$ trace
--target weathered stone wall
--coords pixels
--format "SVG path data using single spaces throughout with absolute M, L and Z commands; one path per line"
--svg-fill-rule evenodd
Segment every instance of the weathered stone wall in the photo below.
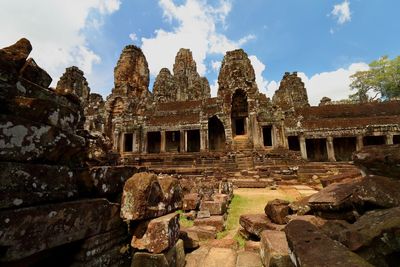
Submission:
M 308 102 L 308 97 L 306 89 L 303 82 L 302 82 L 300 77 L 297 76 L 297 72 L 290 73 L 286 72 L 283 77 L 280 84 L 279 89 L 275 93 L 272 99 L 273 104 L 279 106 L 284 110 L 288 110 L 291 108 L 301 108 L 310 106 Z

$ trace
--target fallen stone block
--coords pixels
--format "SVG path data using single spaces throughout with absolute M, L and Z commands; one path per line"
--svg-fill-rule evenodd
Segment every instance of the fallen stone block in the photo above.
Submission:
M 12 82 L 17 80 L 19 71 L 22 68 L 32 49 L 30 42 L 26 38 L 22 38 L 12 45 L 11 46 L 0 49 L 0 81 Z
M 241 215 L 239 221 L 240 225 L 248 232 L 257 236 L 260 237 L 261 232 L 265 230 L 275 230 L 280 231 L 285 227 L 282 225 L 280 225 L 272 223 L 265 214 L 244 214 L 246 215 Z
M 191 251 L 199 247 L 199 238 L 196 232 L 192 231 L 188 231 L 184 228 L 181 228 L 180 230 L 179 237 L 183 242 L 185 251 Z
M 182 209 L 183 203 L 183 194 L 181 186 L 178 180 L 168 175 L 159 175 L 157 178 L 162 190 L 163 190 L 164 199 L 165 205 L 166 203 L 165 209 L 169 212 L 174 211 L 178 209 Z
M 312 195 L 303 198 L 297 201 L 291 202 L 289 205 L 290 209 L 295 213 L 298 215 L 305 215 L 310 213 L 311 209 L 308 203 L 308 202 Z
M 181 202 L 175 203 L 177 202 L 172 203 L 171 201 L 180 201 L 174 197 L 181 194 L 176 194 L 173 192 L 168 192 L 169 196 L 166 196 L 155 174 L 148 173 L 144 172 L 145 173 L 138 173 L 134 175 L 125 182 L 121 203 L 121 218 L 125 220 L 134 220 L 147 219 L 161 216 L 179 208 Z
M 308 222 L 299 220 L 292 220 L 285 228 L 285 232 L 286 234 L 291 256 L 293 263 L 297 266 L 311 267 L 318 266 L 365 266 L 372 267 L 372 265 L 337 241 L 331 239 L 325 235 L 312 224 Z
M 333 183 L 338 183 L 343 181 L 347 179 L 355 179 L 361 177 L 361 173 L 359 170 L 355 170 L 353 171 L 347 172 L 320 178 L 320 181 L 323 187 L 327 187 L 329 185 Z
M 85 139 L 80 136 L 61 131 L 55 127 L 43 124 L 33 122 L 12 116 L 6 115 L 0 115 L 0 147 L 2 148 L 0 152 L 0 160 L 5 161 L 33 161 L 56 162 L 70 162 L 76 155 L 84 150 L 85 143 Z
M 316 226 L 316 227 L 320 227 L 326 223 L 326 220 L 322 218 L 312 215 L 290 215 L 286 216 L 285 222 L 288 223 L 293 220 L 301 220 L 306 221 Z
M 193 210 L 197 210 L 199 206 L 200 201 L 200 197 L 198 193 L 190 193 L 183 196 L 183 210 L 186 211 Z
M 178 242 L 170 249 L 166 252 L 157 254 L 144 252 L 136 252 L 133 256 L 131 267 L 145 267 L 149 266 L 166 267 L 185 267 L 185 256 L 183 242 L 182 240 L 178 240 Z
M 365 146 L 362 150 L 356 152 L 353 156 L 353 160 L 355 165 L 359 166 L 366 174 L 370 174 L 383 176 L 388 177 L 395 179 L 400 179 L 400 144 L 396 144 L 394 145 Z
M 236 267 L 260 267 L 262 264 L 260 260 L 260 257 L 258 252 L 244 251 L 239 251 L 237 254 L 237 256 Z
M 217 232 L 223 231 L 225 228 L 225 221 L 223 217 L 223 216 L 216 215 L 208 218 L 204 218 L 200 219 L 198 218 L 194 220 L 194 226 L 212 226 L 216 228 Z
M 357 220 L 354 224 L 348 225 L 346 229 L 341 232 L 339 236 L 339 241 L 345 245 L 351 250 L 354 251 L 369 262 L 376 266 L 393 266 L 389 263 L 400 257 L 389 258 L 399 253 L 400 249 L 400 207 L 397 207 L 389 209 L 371 211 L 366 213 Z
M 228 195 L 226 194 L 217 193 L 212 196 L 212 200 L 219 202 L 226 203 L 227 206 L 227 202 L 228 204 L 230 200 Z
M 209 201 L 203 200 L 200 205 L 200 211 L 208 210 L 210 213 L 210 215 L 222 215 L 227 212 L 227 207 L 226 202 L 213 201 Z
M 201 264 L 207 256 L 209 252 L 210 248 L 205 246 L 201 246 L 201 247 L 197 249 L 190 253 L 186 254 L 186 263 L 185 267 L 200 267 L 201 265 Z
M 245 243 L 244 250 L 246 251 L 260 253 L 260 242 L 258 241 L 247 240 Z
M 260 251 L 261 261 L 264 266 L 289 267 L 293 267 L 289 254 L 289 249 L 288 244 L 286 238 L 286 234 L 282 231 L 265 230 L 261 232 Z
M 138 226 L 135 228 L 131 243 L 131 246 L 140 250 L 146 249 L 148 251 L 152 253 L 160 253 L 174 246 L 179 238 L 179 214 L 173 213 L 158 218 L 152 219 L 149 221 L 140 222 Z
M 281 224 L 285 224 L 285 217 L 291 213 L 291 211 L 289 207 L 289 202 L 284 200 L 278 199 L 274 199 L 276 200 L 269 201 L 266 206 L 264 210 L 269 219 L 274 223 Z
M 201 219 L 205 218 L 209 218 L 211 215 L 209 210 L 201 210 L 197 212 L 197 217 L 195 218 Z
M 236 265 L 236 260 L 237 254 L 235 250 L 228 248 L 211 248 L 208 253 L 203 262 L 203 266 L 212 267 L 222 267 L 220 266 L 229 267 L 235 267 Z
M 218 248 L 228 248 L 236 250 L 239 248 L 238 243 L 235 239 L 231 238 L 225 238 L 221 239 L 217 239 L 211 240 L 205 244 L 206 246 Z
M 65 200 L 72 200 L 77 198 L 78 194 L 78 189 L 76 176 L 71 169 L 65 166 L 35 164 L 11 162 L 0 162 L 0 190 L 1 194 L 0 203 L 0 209 L 16 207 L 22 207 L 40 204 L 48 202 L 57 202 Z
M 188 233 L 188 234 L 190 237 L 193 233 L 193 236 L 197 236 L 198 240 L 201 241 L 212 239 L 214 239 L 216 238 L 217 230 L 215 226 L 199 225 L 198 226 L 186 227 L 181 227 L 181 230 Z
M 0 212 L 0 227 L 2 233 L 0 236 L 0 247 L 6 248 L 4 252 L 0 257 L 0 261 L 10 261 L 24 258 L 35 253 L 61 245 L 82 239 L 115 229 L 121 226 L 122 222 L 118 215 L 119 209 L 119 205 L 108 202 L 106 199 L 89 199 L 55 204 L 51 204 L 11 210 L 5 210 Z
M 29 58 L 25 63 L 21 69 L 20 72 L 20 77 L 22 77 L 36 84 L 45 88 L 49 87 L 52 81 L 52 79 L 50 75 L 44 70 L 38 66 L 36 62 L 31 58 Z

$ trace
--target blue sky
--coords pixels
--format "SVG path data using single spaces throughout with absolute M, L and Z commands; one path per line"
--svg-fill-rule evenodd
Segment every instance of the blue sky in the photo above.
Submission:
M 368 69 L 367 64 L 383 55 L 394 57 L 400 55 L 400 19 L 398 15 L 400 0 L 334 0 L 330 1 L 312 0 L 215 0 L 72 0 L 68 1 L 48 0 L 2 0 L 0 19 L 6 27 L 0 34 L 0 46 L 7 46 L 23 36 L 30 39 L 34 48 L 32 55 L 39 64 L 48 71 L 56 82 L 67 66 L 76 65 L 83 69 L 93 92 L 101 93 L 105 97 L 110 93 L 113 86 L 113 69 L 124 46 L 132 43 L 142 48 L 148 60 L 153 81 L 161 67 L 172 68 L 173 61 L 179 47 L 192 49 L 200 74 L 208 77 L 214 96 L 217 89 L 217 78 L 219 65 L 226 51 L 241 47 L 248 53 L 255 68 L 259 90 L 271 97 L 285 71 L 298 71 L 306 85 L 311 103 L 317 105 L 322 95 L 338 100 L 349 96 L 349 76 L 358 70 Z

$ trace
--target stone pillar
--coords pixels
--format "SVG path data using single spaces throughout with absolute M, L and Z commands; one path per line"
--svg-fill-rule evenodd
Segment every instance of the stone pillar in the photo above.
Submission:
M 113 135 L 113 149 L 114 151 L 118 151 L 118 146 L 119 138 L 118 140 L 119 134 L 116 130 Z
M 393 143 L 393 135 L 391 134 L 387 134 L 385 140 L 385 144 L 390 145 L 394 144 Z
M 148 153 L 148 143 L 147 139 L 148 135 L 146 131 L 145 130 L 143 134 L 142 149 L 142 153 Z
M 182 130 L 180 130 L 180 151 L 182 152 L 186 152 L 186 145 L 185 147 L 186 142 L 185 141 L 186 131 Z
M 208 130 L 206 129 L 201 129 L 200 132 L 200 151 L 202 152 L 207 151 L 207 140 Z
M 358 135 L 357 138 L 356 146 L 356 150 L 358 151 L 362 149 L 364 145 L 363 142 L 363 137 L 362 135 Z
M 307 155 L 306 140 L 304 136 L 299 136 L 300 149 L 302 158 L 306 160 L 307 160 Z
M 161 153 L 166 152 L 166 135 L 165 131 L 161 131 L 160 133 L 161 135 L 160 150 Z
M 329 136 L 330 137 L 327 137 L 326 141 L 326 145 L 328 157 L 328 161 L 336 161 L 335 156 L 333 141 L 333 137 Z

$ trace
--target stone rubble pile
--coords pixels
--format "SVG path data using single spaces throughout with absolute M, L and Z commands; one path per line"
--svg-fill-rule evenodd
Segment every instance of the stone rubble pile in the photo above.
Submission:
M 156 175 L 152 173 L 143 172 L 136 174 L 127 180 L 124 186 L 121 203 L 121 218 L 129 225 L 129 234 L 131 236 L 131 246 L 134 252 L 131 267 L 142 266 L 172 266 L 180 267 L 185 265 L 185 255 L 183 242 L 180 238 L 180 233 L 179 214 L 174 211 L 182 209 L 182 200 L 183 198 L 182 189 L 177 179 L 166 175 Z
M 240 217 L 241 233 L 249 239 L 260 240 L 260 255 L 264 266 L 393 266 L 397 266 L 400 261 L 400 173 L 398 169 L 400 162 L 400 147 L 397 145 L 371 146 L 359 151 L 354 154 L 355 163 L 367 174 L 363 178 L 349 172 L 348 177 L 343 174 L 325 183 L 325 187 L 317 193 L 292 203 L 278 199 L 268 202 L 265 208 L 265 214 L 245 214 Z
M 141 169 L 134 167 L 97 166 L 89 156 L 90 144 L 89 138 L 91 134 L 84 130 L 85 118 L 81 98 L 77 89 L 82 90 L 88 86 L 84 83 L 76 88 L 68 88 L 67 82 L 62 83 L 65 90 L 59 91 L 49 87 L 52 80 L 48 73 L 37 65 L 33 59 L 28 57 L 33 47 L 27 39 L 21 39 L 15 44 L 0 50 L 0 192 L 0 265 L 23 266 L 27 265 L 48 266 L 58 262 L 72 266 L 120 266 L 130 262 L 130 256 L 124 248 L 126 244 L 126 230 L 119 216 L 120 206 L 117 200 L 125 180 Z M 78 74 L 79 79 L 84 74 L 74 67 L 73 72 Z

